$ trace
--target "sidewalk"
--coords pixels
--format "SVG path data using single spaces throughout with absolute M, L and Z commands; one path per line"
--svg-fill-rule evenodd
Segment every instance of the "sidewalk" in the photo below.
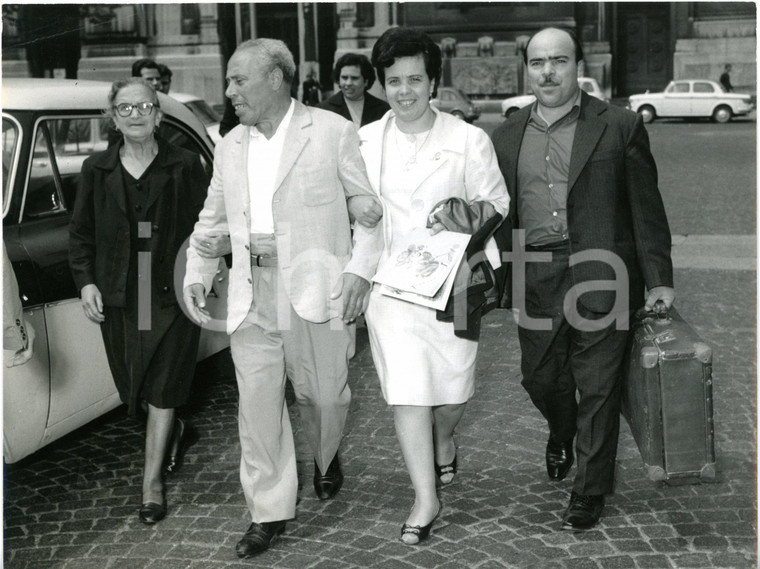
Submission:
M 577 534 L 557 531 L 575 471 L 562 483 L 550 483 L 544 473 L 545 426 L 520 385 L 519 354 L 514 323 L 508 313 L 499 310 L 485 317 L 478 366 L 477 389 L 457 433 L 460 472 L 453 484 L 441 490 L 443 510 L 429 541 L 416 548 L 399 543 L 399 530 L 411 506 L 412 493 L 396 440 L 391 414 L 382 400 L 364 329 L 359 329 L 357 353 L 349 369 L 353 400 L 341 453 L 346 483 L 334 501 L 319 502 L 311 485 L 312 462 L 297 431 L 301 488 L 297 517 L 274 547 L 254 560 L 237 560 L 233 547 L 249 523 L 238 479 L 237 401 L 233 370 L 227 353 L 201 364 L 196 374 L 197 406 L 190 412 L 203 438 L 189 452 L 183 469 L 168 482 L 169 517 L 152 528 L 138 522 L 143 430 L 119 409 L 5 471 L 5 569 L 205 569 L 242 568 L 342 569 L 372 567 L 386 569 L 441 568 L 595 569 L 756 568 L 755 453 L 755 272 L 750 267 L 696 268 L 699 258 L 727 256 L 718 239 L 708 248 L 704 239 L 690 236 L 675 244 L 676 280 L 678 309 L 714 348 L 714 390 L 718 471 L 715 483 L 672 487 L 649 482 L 627 425 L 622 421 L 615 494 L 609 498 L 601 522 L 593 531 Z

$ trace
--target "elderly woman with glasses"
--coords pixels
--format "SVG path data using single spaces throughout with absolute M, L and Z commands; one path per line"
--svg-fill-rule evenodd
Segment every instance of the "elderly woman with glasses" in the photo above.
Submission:
M 147 413 L 145 453 L 140 520 L 148 525 L 165 518 L 167 510 L 163 474 L 167 466 L 176 470 L 179 449 L 189 444 L 190 426 L 175 417 L 175 409 L 188 401 L 193 377 L 200 331 L 181 311 L 174 288 L 173 264 L 181 246 L 191 233 L 206 195 L 208 178 L 197 155 L 169 144 L 155 133 L 162 117 L 156 92 L 142 78 L 133 78 L 112 84 L 105 111 L 123 138 L 103 152 L 90 156 L 84 163 L 70 227 L 70 265 L 81 296 L 85 317 L 100 326 L 111 371 L 122 401 L 128 405 L 130 415 Z

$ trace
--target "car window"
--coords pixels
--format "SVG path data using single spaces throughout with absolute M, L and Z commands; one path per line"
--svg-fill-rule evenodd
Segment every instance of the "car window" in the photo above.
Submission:
M 33 144 L 33 153 L 29 170 L 24 209 L 24 218 L 26 219 L 57 214 L 68 211 L 73 205 L 82 165 L 85 159 L 92 154 L 106 149 L 108 145 L 108 118 L 101 116 L 50 118 L 39 120 L 35 133 Z
M 14 169 L 13 165 L 18 151 L 19 132 L 18 125 L 9 118 L 3 117 L 2 122 L 2 177 L 3 183 L 2 206 L 2 211 L 6 212 L 10 195 L 10 191 Z
M 188 102 L 184 104 L 206 125 L 217 123 L 221 122 L 221 117 L 213 108 L 209 106 L 207 102 L 199 99 Z
M 106 150 L 109 144 L 109 137 L 115 139 L 109 118 L 100 115 L 87 117 L 47 118 L 39 122 L 35 133 L 33 154 L 29 171 L 24 208 L 23 219 L 31 219 L 69 212 L 73 207 L 83 162 L 92 154 Z M 210 178 L 212 170 L 212 158 L 197 139 L 178 123 L 167 117 L 160 125 L 159 132 L 168 142 L 192 151 L 199 155 L 204 168 Z
M 159 133 L 171 144 L 177 145 L 198 155 L 205 171 L 210 179 L 213 172 L 213 157 L 196 135 L 185 126 L 166 116 L 160 126 Z
M 689 88 L 689 83 L 680 82 L 678 83 L 674 83 L 671 89 L 667 92 L 674 93 L 688 93 L 690 89 Z
M 695 93 L 713 93 L 714 91 L 713 85 L 711 83 L 701 82 L 697 82 L 693 84 L 693 89 Z
M 470 102 L 468 95 L 461 90 L 457 88 L 456 92 L 459 97 L 463 100 L 467 102 Z

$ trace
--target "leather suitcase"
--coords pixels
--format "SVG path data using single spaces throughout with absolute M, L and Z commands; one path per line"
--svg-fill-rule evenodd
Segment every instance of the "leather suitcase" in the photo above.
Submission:
M 681 317 L 673 306 L 668 310 L 661 304 L 656 312 L 639 311 L 632 320 L 632 342 L 622 396 L 622 412 L 631 429 L 651 480 L 677 484 L 709 481 L 715 478 L 715 463 L 712 382 L 712 350 Z

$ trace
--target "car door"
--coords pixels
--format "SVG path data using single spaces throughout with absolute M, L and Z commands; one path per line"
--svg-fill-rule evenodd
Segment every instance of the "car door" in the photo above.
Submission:
M 34 451 L 42 445 L 49 408 L 50 383 L 46 325 L 42 306 L 24 309 L 24 319 L 28 335 L 31 326 L 35 334 L 31 359 L 26 364 L 3 369 L 3 457 L 6 462 L 14 462 Z M 13 271 L 19 286 L 19 293 L 24 303 L 28 304 L 30 297 L 40 297 L 39 287 L 34 277 L 31 260 L 21 244 L 15 209 L 10 213 L 14 196 L 13 189 L 17 187 L 16 180 L 20 164 L 26 157 L 21 149 L 25 143 L 21 121 L 10 115 L 4 113 L 2 118 L 3 210 L 3 241 L 9 257 L 14 261 L 12 267 L 4 266 L 3 271 Z
M 84 315 L 68 263 L 68 228 L 82 165 L 89 155 L 107 149 L 107 118 L 93 114 L 39 116 L 34 123 L 31 158 L 28 169 L 19 230 L 19 239 L 33 266 L 41 297 L 29 299 L 33 305 L 41 308 L 46 325 L 50 375 L 50 402 L 44 439 L 41 446 L 82 425 L 120 403 L 109 370 L 99 326 L 89 321 Z
M 718 93 L 716 92 L 715 87 L 712 83 L 704 81 L 695 81 L 692 86 L 693 90 L 691 102 L 691 116 L 702 117 L 708 117 L 712 115 Z
M 667 87 L 663 97 L 662 108 L 657 110 L 658 116 L 673 117 L 691 116 L 691 102 L 690 85 L 688 81 L 674 81 Z

